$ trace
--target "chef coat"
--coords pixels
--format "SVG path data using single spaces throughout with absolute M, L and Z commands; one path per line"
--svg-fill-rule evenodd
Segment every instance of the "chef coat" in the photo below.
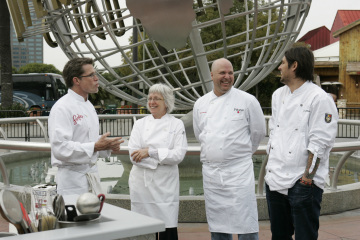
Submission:
M 132 130 L 128 145 L 130 155 L 137 150 L 149 147 L 149 151 L 153 150 L 157 150 L 156 157 L 149 157 L 142 159 L 140 163 L 137 163 L 130 157 L 132 163 L 134 164 L 131 170 L 129 178 L 129 182 L 131 205 L 131 210 L 164 221 L 166 228 L 170 228 L 177 227 L 179 206 L 179 178 L 178 165 L 183 159 L 187 150 L 187 143 L 184 125 L 182 121 L 166 113 L 161 119 L 156 119 L 151 115 L 136 121 Z
M 328 94 L 319 87 L 311 82 L 307 81 L 292 93 L 288 86 L 284 86 L 275 91 L 272 97 L 272 116 L 269 122 L 270 134 L 267 150 L 269 156 L 266 171 L 265 181 L 269 186 L 271 191 L 278 191 L 287 195 L 287 189 L 291 188 L 302 176 L 306 168 L 308 157 L 308 151 L 312 152 L 314 156 L 309 173 L 313 169 L 317 158 L 320 158 L 320 162 L 317 172 L 313 179 L 315 185 L 323 189 L 325 184 L 325 180 L 328 174 L 329 164 L 329 153 L 334 143 L 337 131 L 338 114 L 337 109 L 333 100 Z
M 203 163 L 203 182 L 205 201 L 207 219 L 210 232 L 219 232 L 233 234 L 241 234 L 258 232 L 258 218 L 252 157 L 252 153 L 254 153 L 258 147 L 260 142 L 265 135 L 265 120 L 260 105 L 255 97 L 243 91 L 233 88 L 221 96 L 217 97 L 213 91 L 198 99 L 194 106 L 193 115 L 193 123 L 195 136 L 201 144 L 201 160 Z
M 56 178 L 57 186 L 57 192 L 62 195 L 79 194 L 89 191 L 89 184 L 85 173 L 94 173 L 98 175 L 98 171 L 96 163 L 99 153 L 104 157 L 110 156 L 111 151 L 106 151 L 94 152 L 94 146 L 96 141 L 100 138 L 99 131 L 99 122 L 97 114 L 94 107 L 89 100 L 85 101 L 83 97 L 69 89 L 67 94 L 57 101 L 51 110 L 48 121 L 48 125 L 51 148 L 51 160 L 52 166 L 59 167 Z

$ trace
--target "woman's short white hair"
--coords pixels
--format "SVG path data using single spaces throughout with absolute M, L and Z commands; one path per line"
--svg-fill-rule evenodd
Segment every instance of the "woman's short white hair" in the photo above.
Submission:
M 149 91 L 149 95 L 152 93 L 158 93 L 162 95 L 166 107 L 167 113 L 171 113 L 174 109 L 175 98 L 172 90 L 167 85 L 159 83 L 160 84 L 155 84 L 150 87 Z M 150 110 L 148 104 L 146 105 L 149 112 L 150 112 Z

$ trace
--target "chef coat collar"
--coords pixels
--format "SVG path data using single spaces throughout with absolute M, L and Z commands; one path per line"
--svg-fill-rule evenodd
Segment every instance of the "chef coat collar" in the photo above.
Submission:
M 167 113 L 164 115 L 159 119 L 155 119 L 151 113 L 150 118 L 152 120 L 163 120 L 167 118 L 168 118 L 168 114 Z
M 218 98 L 225 97 L 229 95 L 230 95 L 230 93 L 234 88 L 232 85 L 231 89 L 224 94 L 218 97 L 214 92 L 214 90 L 212 90 L 211 99 L 209 100 L 212 100 Z
M 306 92 L 307 87 L 312 83 L 308 81 L 305 81 L 304 84 L 303 84 L 298 88 L 295 90 L 294 90 L 293 94 L 297 95 L 300 94 L 302 94 L 305 90 Z M 290 91 L 290 88 L 289 89 Z
M 68 94 L 69 94 L 77 100 L 77 101 L 82 102 L 86 102 L 83 97 L 72 90 L 70 89 L 68 89 Z

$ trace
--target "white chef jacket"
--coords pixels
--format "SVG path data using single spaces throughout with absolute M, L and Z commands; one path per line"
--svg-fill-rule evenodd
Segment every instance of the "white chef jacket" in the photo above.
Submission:
M 254 233 L 259 231 L 258 224 L 258 218 L 252 157 L 252 153 L 256 151 L 260 142 L 265 135 L 265 120 L 259 103 L 255 97 L 243 91 L 233 88 L 218 98 L 213 91 L 205 95 L 196 101 L 193 112 L 193 120 L 194 132 L 197 139 L 201 144 L 201 160 L 203 163 L 203 182 L 207 219 L 210 232 L 219 232 L 233 234 L 237 234 Z
M 89 191 L 89 184 L 85 173 L 98 173 L 96 163 L 99 153 L 104 157 L 110 156 L 111 151 L 106 151 L 94 152 L 94 146 L 96 141 L 100 138 L 99 131 L 99 121 L 94 107 L 89 100 L 85 101 L 83 97 L 69 89 L 67 94 L 57 101 L 51 110 L 48 122 L 48 127 L 51 146 L 51 160 L 52 166 L 59 167 L 56 178 L 57 186 L 57 192 L 62 195 L 79 194 Z
M 333 100 L 328 94 L 319 87 L 311 82 L 307 81 L 292 93 L 288 86 L 284 86 L 275 91 L 272 97 L 272 116 L 269 122 L 270 134 L 267 150 L 269 156 L 266 171 L 265 181 L 269 186 L 271 191 L 277 191 L 287 195 L 287 190 L 293 186 L 302 176 L 306 168 L 308 157 L 308 151 L 312 152 L 314 156 L 310 170 L 311 173 L 316 161 L 316 158 L 320 158 L 320 164 L 314 178 L 314 184 L 323 189 L 325 184 L 325 179 L 328 175 L 329 163 L 329 153 L 334 143 L 337 131 L 338 114 L 337 109 Z
M 166 228 L 170 228 L 177 227 L 178 223 L 179 199 L 179 178 L 178 165 L 183 159 L 187 150 L 187 143 L 184 125 L 182 121 L 166 113 L 161 119 L 156 119 L 151 115 L 136 121 L 132 130 L 128 145 L 130 155 L 136 150 L 146 148 L 150 150 L 157 150 L 157 156 L 144 158 L 139 164 L 133 161 L 131 155 L 130 158 L 133 165 L 130 173 L 129 182 L 131 205 L 131 210 L 164 221 Z

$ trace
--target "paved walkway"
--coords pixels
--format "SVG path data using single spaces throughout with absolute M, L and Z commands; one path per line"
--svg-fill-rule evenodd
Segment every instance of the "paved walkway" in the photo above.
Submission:
M 343 213 L 332 215 L 321 216 L 320 221 L 319 240 L 360 240 L 360 208 L 355 210 L 349 211 Z M 179 240 L 210 240 L 210 234 L 206 223 L 180 223 L 178 228 L 179 236 Z M 271 240 L 270 221 L 259 221 L 259 225 L 260 229 L 259 234 L 259 240 Z M 233 240 L 238 239 L 234 237 Z
M 360 240 L 360 208 L 355 210 L 349 211 L 342 213 L 338 214 L 321 216 L 320 221 L 319 240 Z M 180 223 L 178 228 L 179 236 L 179 240 L 210 240 L 210 234 L 208 230 L 208 225 L 205 223 Z M 259 225 L 260 229 L 259 234 L 259 240 L 271 240 L 270 224 L 269 221 L 259 221 Z M 9 232 L 9 225 L 0 215 L 0 232 Z M 234 238 L 234 240 L 238 238 Z

